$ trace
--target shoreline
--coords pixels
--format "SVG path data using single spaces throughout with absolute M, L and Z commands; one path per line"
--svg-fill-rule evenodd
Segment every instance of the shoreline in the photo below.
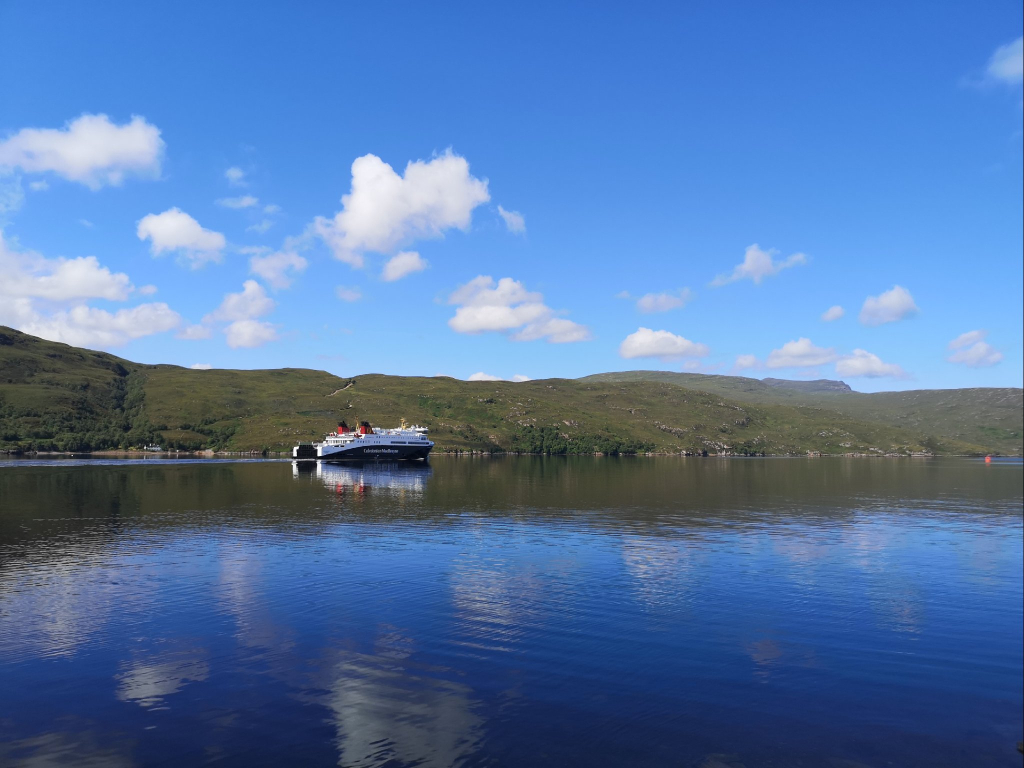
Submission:
M 960 454 L 936 454 L 919 452 L 903 453 L 865 453 L 859 452 L 835 453 L 808 452 L 749 455 L 727 452 L 700 454 L 685 452 L 640 452 L 631 454 L 583 453 L 562 454 L 476 451 L 434 451 L 430 456 L 498 458 L 517 456 L 628 458 L 654 458 L 665 457 L 707 459 L 731 458 L 738 459 L 793 458 L 891 458 L 929 459 L 934 458 L 980 458 L 1021 459 L 1021 454 L 978 453 Z M 74 452 L 12 451 L 0 451 L 0 458 L 70 458 L 159 459 L 176 458 L 202 460 L 207 459 L 240 458 L 291 459 L 290 451 L 173 451 L 109 450 Z

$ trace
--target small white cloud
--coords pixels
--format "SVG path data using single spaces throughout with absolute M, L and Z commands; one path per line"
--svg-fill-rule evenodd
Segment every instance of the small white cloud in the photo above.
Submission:
M 216 201 L 217 205 L 232 209 L 244 209 L 254 207 L 259 204 L 258 198 L 250 195 L 228 198 L 221 198 Z
M 861 349 L 855 349 L 852 354 L 842 357 L 836 364 L 836 371 L 838 375 L 848 378 L 864 377 L 871 378 L 906 378 L 907 374 L 899 365 L 884 363 L 878 356 Z
M 203 323 L 218 322 L 230 322 L 253 319 L 267 314 L 275 308 L 275 302 L 267 296 L 265 291 L 255 280 L 246 280 L 243 284 L 243 290 L 239 293 L 228 293 L 219 308 L 205 317 Z
M 29 188 L 33 191 L 44 191 L 49 188 L 49 184 L 44 180 L 33 181 L 28 184 Z
M 627 359 L 646 357 L 656 357 L 664 360 L 705 357 L 711 352 L 706 345 L 694 342 L 665 330 L 655 330 L 641 327 L 635 332 L 627 336 L 620 345 L 619 352 L 620 356 Z
M 415 251 L 405 251 L 397 254 L 387 261 L 382 272 L 382 279 L 389 282 L 396 281 L 410 274 L 427 269 L 428 263 Z
M 208 338 L 212 335 L 212 331 L 208 326 L 197 324 L 187 326 L 175 336 L 177 338 L 187 340 L 200 340 Z
M 93 228 L 94 224 L 89 220 L 81 217 L 78 221 L 79 224 L 87 228 Z
M 311 229 L 328 244 L 337 259 L 357 267 L 363 266 L 363 252 L 390 253 L 402 244 L 416 239 L 441 237 L 447 229 L 468 230 L 473 209 L 490 200 L 486 182 L 470 175 L 468 161 L 448 151 L 432 160 L 409 162 L 402 177 L 377 156 L 370 154 L 357 158 L 352 165 L 351 191 L 342 197 L 342 209 L 331 219 L 316 217 Z
M 240 167 L 229 167 L 224 174 L 225 177 L 231 186 L 245 186 L 245 173 Z
M 506 210 L 500 205 L 498 205 L 498 212 L 510 232 L 517 234 L 525 233 L 525 218 L 520 212 Z
M 339 285 L 336 289 L 336 294 L 339 299 L 346 302 L 354 302 L 359 300 L 363 297 L 360 289 L 353 287 L 348 287 Z
M 1020 83 L 1024 78 L 1024 37 L 1019 37 L 1014 41 L 996 49 L 989 61 L 987 69 L 987 74 L 990 79 L 1012 85 Z
M 545 339 L 550 343 L 570 343 L 586 341 L 591 339 L 591 333 L 587 327 L 562 317 L 551 317 L 547 319 L 528 324 L 519 331 L 509 337 L 514 341 L 529 341 Z
M 157 286 L 150 284 L 141 286 L 137 291 L 142 295 L 151 295 L 155 294 L 158 290 Z
M 272 227 L 274 222 L 268 219 L 264 219 L 257 223 L 246 227 L 246 232 L 253 232 L 259 234 L 264 234 Z
M 839 319 L 844 316 L 845 312 L 842 306 L 838 305 L 834 305 L 827 310 L 821 315 L 821 319 L 826 322 L 831 322 Z
M 264 255 L 257 255 L 250 258 L 250 272 L 262 278 L 274 289 L 285 289 L 290 287 L 293 275 L 304 271 L 308 264 L 306 259 L 293 252 L 280 251 Z
M 0 172 L 0 227 L 6 224 L 12 216 L 20 210 L 24 201 L 24 193 L 20 176 L 16 175 L 6 178 Z
M 467 381 L 486 381 L 490 382 L 503 381 L 510 381 L 516 383 L 526 382 L 532 380 L 528 377 L 518 373 L 508 380 L 481 371 L 473 374 L 468 377 Z M 445 374 L 435 374 L 442 377 Z
M 191 364 L 190 369 L 197 370 L 210 370 L 214 367 L 208 363 L 196 363 L 192 365 Z
M 551 343 L 568 343 L 588 340 L 591 336 L 587 327 L 556 315 L 555 311 L 544 305 L 542 294 L 527 291 L 521 283 L 507 277 L 495 282 L 491 276 L 478 276 L 452 293 L 448 303 L 458 305 L 455 316 L 447 322 L 455 332 L 470 334 L 489 332 L 511 333 L 510 338 L 514 341 L 530 341 L 544 338 Z
M 949 362 L 965 365 L 969 367 L 987 367 L 995 365 L 1004 359 L 1003 353 L 989 344 L 984 340 L 988 332 L 983 330 L 976 330 L 962 334 L 950 342 L 948 347 L 953 353 L 947 358 Z
M 668 311 L 685 306 L 693 297 L 693 292 L 688 288 L 683 288 L 677 294 L 669 293 L 648 293 L 637 300 L 637 307 L 640 312 L 647 313 L 655 313 Z
M 910 293 L 903 287 L 897 285 L 876 297 L 868 297 L 863 304 L 859 317 L 861 323 L 868 326 L 876 326 L 901 320 L 919 311 Z
M 279 213 L 281 210 L 281 206 L 274 204 L 268 204 L 263 207 L 263 213 L 269 215 L 273 215 Z
M 810 367 L 834 362 L 838 357 L 834 349 L 817 347 L 807 338 L 802 337 L 797 340 L 787 342 L 780 349 L 772 350 L 766 361 L 766 367 L 771 368 Z
M 743 279 L 750 279 L 757 285 L 766 277 L 775 275 L 785 269 L 806 263 L 807 259 L 803 253 L 795 253 L 783 260 L 777 260 L 773 258 L 779 253 L 776 249 L 762 250 L 756 243 L 746 248 L 743 262 L 735 267 L 731 274 L 717 276 L 712 282 L 711 286 L 722 286 Z
M 0 142 L 0 168 L 17 168 L 27 173 L 54 173 L 68 180 L 80 183 L 94 190 L 106 185 L 120 185 L 127 175 L 155 178 L 159 176 L 161 159 L 165 145 L 158 129 L 139 116 L 133 116 L 131 122 L 120 126 L 112 123 L 106 115 L 91 115 L 85 114 L 59 129 L 26 128 Z
M 736 371 L 751 369 L 759 367 L 760 364 L 756 356 L 748 354 L 737 355 L 733 368 Z
M 175 252 L 189 261 L 192 268 L 199 268 L 209 261 L 220 261 L 222 251 L 226 244 L 224 234 L 205 229 L 191 216 L 177 208 L 172 208 L 162 213 L 147 215 L 138 222 L 137 235 L 140 240 L 150 239 L 152 255 L 158 256 L 165 252 Z
M 711 364 L 707 364 L 703 361 L 699 359 L 687 359 L 682 361 L 680 368 L 684 372 L 707 373 L 711 373 L 721 370 L 721 363 Z
M 232 348 L 253 348 L 278 339 L 276 329 L 269 323 L 249 319 L 232 322 L 225 330 L 228 346 Z

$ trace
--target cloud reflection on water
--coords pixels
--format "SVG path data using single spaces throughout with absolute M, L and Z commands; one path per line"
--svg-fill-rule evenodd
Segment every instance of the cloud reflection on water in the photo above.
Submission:
M 340 653 L 332 667 L 332 680 L 322 702 L 332 711 L 337 735 L 336 742 L 340 765 L 356 768 L 374 768 L 391 764 L 406 764 L 422 766 L 456 766 L 479 749 L 484 722 L 473 710 L 476 703 L 468 686 L 444 678 L 445 670 L 418 664 L 412 660 L 412 640 L 393 628 L 379 637 L 374 654 Z
M 205 681 L 210 673 L 204 651 L 180 651 L 133 659 L 122 665 L 122 671 L 114 677 L 118 682 L 116 698 L 121 701 L 130 701 L 147 708 L 162 704 L 165 698 L 177 692 L 187 683 Z

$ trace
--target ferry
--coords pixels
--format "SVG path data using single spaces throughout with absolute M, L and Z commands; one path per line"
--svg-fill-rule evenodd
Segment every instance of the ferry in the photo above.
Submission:
M 403 418 L 398 428 L 388 429 L 375 428 L 365 421 L 361 422 L 358 428 L 352 429 L 343 421 L 339 423 L 336 431 L 327 434 L 322 442 L 301 442 L 293 448 L 292 459 L 299 461 L 425 461 L 434 443 L 427 438 L 427 428 L 416 425 L 408 426 Z

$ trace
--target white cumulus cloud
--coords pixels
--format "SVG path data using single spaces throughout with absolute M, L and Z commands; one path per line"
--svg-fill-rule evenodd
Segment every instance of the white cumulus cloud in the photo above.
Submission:
M 875 378 L 906 378 L 907 374 L 899 365 L 883 362 L 878 356 L 861 349 L 855 349 L 851 355 L 844 356 L 836 362 L 836 371 L 838 375 L 848 378 L 862 377 Z
M 525 233 L 526 228 L 524 216 L 520 212 L 507 210 L 498 204 L 498 212 L 510 232 L 518 234 Z
M 390 258 L 386 263 L 382 272 L 382 279 L 389 282 L 396 281 L 410 274 L 427 269 L 428 262 L 417 252 L 411 251 L 403 251 Z
M 545 305 L 541 294 L 527 291 L 521 283 L 508 277 L 502 278 L 496 283 L 491 276 L 478 276 L 452 293 L 447 303 L 457 305 L 456 314 L 447 323 L 456 332 L 470 334 L 489 332 L 511 333 L 510 338 L 515 341 L 526 341 L 544 338 L 551 343 L 567 343 L 587 340 L 592 337 L 587 327 L 556 315 L 555 311 Z
M 1019 83 L 1024 79 L 1024 37 L 1020 37 L 1012 42 L 997 48 L 990 58 L 987 69 L 987 74 L 989 78 L 1012 85 Z
M 204 317 L 203 324 L 219 322 L 229 323 L 224 330 L 228 345 L 233 348 L 252 348 L 277 339 L 277 333 L 274 325 L 255 319 L 271 312 L 276 304 L 266 293 L 262 286 L 253 280 L 245 280 L 242 292 L 227 294 L 218 309 Z
M 473 209 L 490 200 L 486 181 L 475 178 L 469 172 L 469 163 L 463 158 L 449 151 L 428 161 L 420 160 L 408 163 L 402 176 L 380 158 L 371 154 L 357 158 L 352 165 L 351 191 L 342 197 L 342 209 L 331 220 L 320 216 L 313 222 L 313 231 L 325 241 L 338 259 L 354 266 L 363 266 L 363 252 L 390 253 L 402 244 L 421 238 L 441 237 L 447 229 L 468 230 Z
M 275 302 L 266 293 L 262 286 L 253 280 L 246 280 L 243 284 L 243 290 L 238 293 L 230 293 L 225 296 L 219 308 L 205 317 L 203 322 L 213 322 L 224 321 L 228 322 L 251 319 L 265 315 L 274 310 Z
M 250 272 L 262 278 L 274 289 L 285 289 L 289 287 L 295 274 L 303 272 L 309 264 L 306 259 L 293 252 L 287 251 L 279 251 L 264 255 L 256 255 L 251 257 L 249 262 Z
M 276 340 L 278 336 L 275 327 L 269 323 L 249 319 L 236 321 L 227 326 L 225 333 L 228 346 L 232 348 L 252 348 L 261 346 L 266 343 Z
M 33 252 L 15 250 L 7 245 L 0 230 L 0 297 L 38 299 L 60 302 L 78 299 L 103 299 L 115 301 L 125 301 L 133 288 L 129 277 L 123 273 L 113 273 L 93 256 L 80 257 L 69 259 L 50 259 Z
M 84 302 L 89 299 L 125 301 L 133 289 L 128 276 L 122 273 L 113 273 L 92 256 L 67 259 L 49 259 L 35 252 L 19 250 L 9 246 L 0 230 L 0 323 L 46 339 L 92 348 L 106 348 L 119 346 L 133 339 L 173 329 L 181 323 L 181 317 L 164 303 L 143 304 L 113 312 L 88 306 Z
M 77 346 L 105 348 L 119 346 L 131 340 L 174 329 L 181 323 L 180 315 L 164 303 L 151 303 L 112 312 L 83 305 L 23 324 L 19 330 L 44 338 Z
M 193 268 L 199 268 L 209 261 L 220 261 L 222 251 L 226 245 L 225 237 L 221 233 L 205 229 L 191 216 L 177 208 L 172 208 L 159 214 L 148 214 L 138 222 L 137 235 L 140 240 L 150 240 L 152 255 L 158 256 L 165 252 L 175 252 L 186 259 Z
M 839 319 L 843 317 L 845 313 L 845 311 L 841 305 L 834 305 L 827 310 L 821 315 L 821 319 L 826 322 L 831 322 Z
M 85 114 L 58 129 L 25 128 L 0 143 L 0 168 L 16 168 L 28 173 L 53 173 L 96 190 L 105 185 L 120 185 L 126 176 L 158 177 L 164 146 L 159 130 L 140 116 L 133 116 L 129 123 L 117 126 L 105 115 Z
M 1003 353 L 985 341 L 988 332 L 983 330 L 974 330 L 962 334 L 950 342 L 948 347 L 952 354 L 947 358 L 949 362 L 965 365 L 969 367 L 988 367 L 998 363 L 1004 358 Z
M 226 169 L 224 175 L 231 186 L 245 186 L 245 173 L 240 167 L 233 166 Z
M 898 285 L 878 296 L 866 298 L 859 316 L 860 323 L 870 326 L 876 326 L 901 320 L 919 311 L 909 291 Z
M 762 250 L 756 243 L 746 248 L 743 262 L 736 266 L 731 273 L 717 276 L 712 282 L 712 286 L 720 286 L 744 279 L 750 279 L 756 284 L 760 283 L 764 278 L 775 275 L 785 269 L 806 263 L 806 256 L 802 253 L 795 253 L 784 259 L 775 259 L 779 252 L 775 249 Z
M 693 297 L 693 292 L 688 288 L 683 288 L 677 293 L 649 293 L 637 299 L 637 307 L 640 312 L 647 313 L 655 313 L 668 311 L 685 306 Z
M 760 364 L 755 355 L 747 354 L 737 355 L 733 368 L 736 371 L 746 370 L 758 367 Z
M 838 357 L 834 348 L 824 348 L 815 346 L 808 338 L 803 337 L 787 342 L 779 349 L 771 351 L 766 361 L 766 366 L 770 368 L 811 367 L 834 362 Z
M 665 360 L 684 358 L 698 358 L 705 357 L 711 352 L 706 345 L 694 342 L 665 330 L 654 330 L 640 326 L 637 331 L 627 336 L 620 345 L 619 352 L 620 356 L 627 359 L 646 357 L 656 357 Z

